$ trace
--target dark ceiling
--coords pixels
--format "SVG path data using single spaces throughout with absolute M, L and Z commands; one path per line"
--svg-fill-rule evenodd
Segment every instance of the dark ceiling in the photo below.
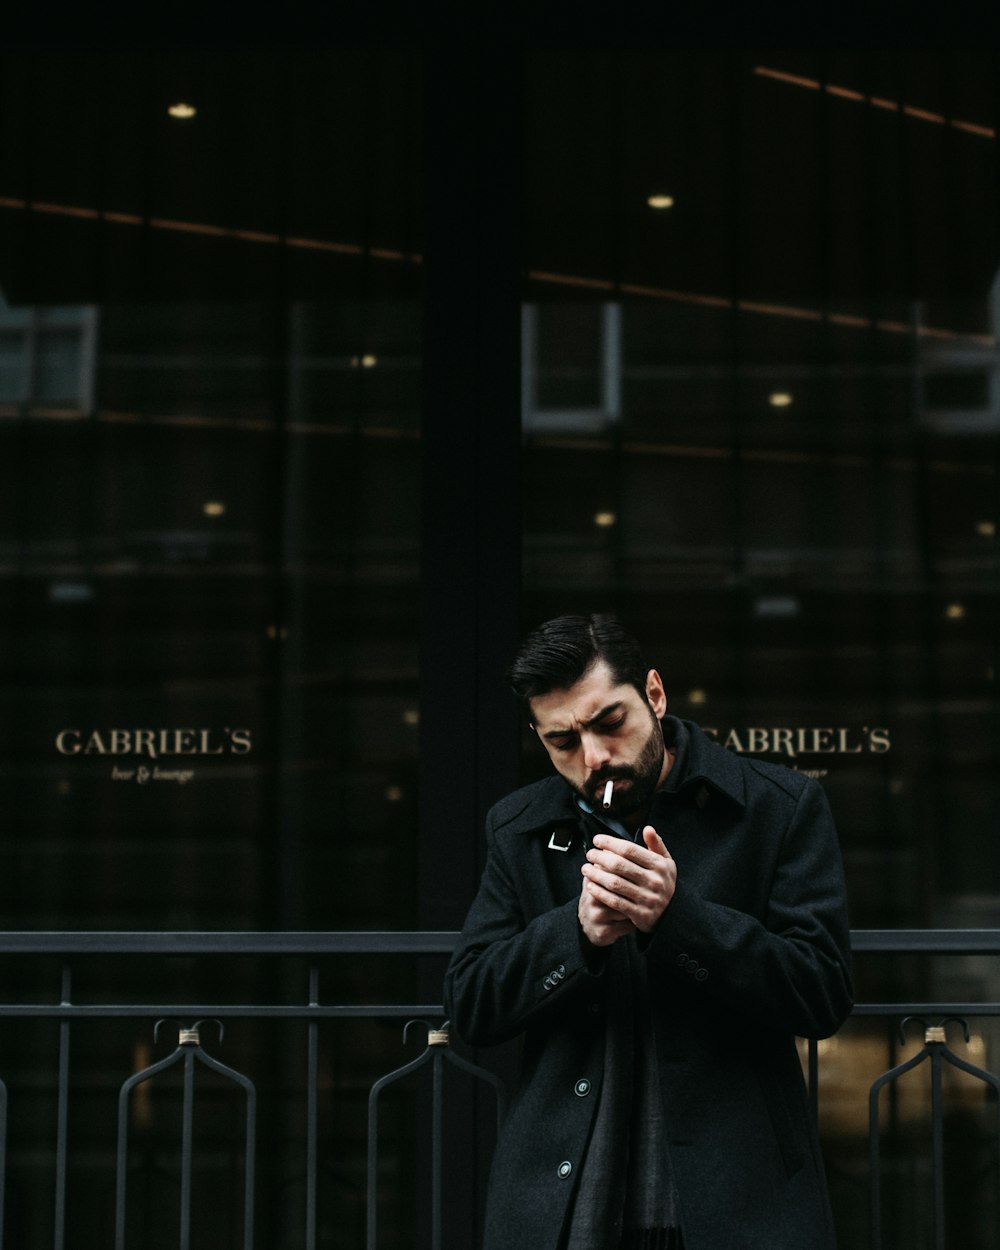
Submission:
M 947 322 L 974 329 L 998 264 L 997 57 L 994 51 L 630 49 L 479 47 L 465 49 L 520 84 L 521 116 L 489 116 L 490 101 L 462 99 L 459 78 L 449 107 L 482 109 L 484 144 L 498 124 L 520 130 L 520 148 L 506 144 L 497 176 L 520 187 L 523 268 L 534 297 L 573 294 L 572 278 L 627 296 L 668 291 L 727 300 L 776 300 L 857 312 L 917 299 L 938 303 Z M 426 248 L 426 137 L 436 118 L 425 106 L 427 65 L 420 47 L 333 47 L 294 41 L 237 48 L 31 47 L 5 53 L 0 70 L 0 287 L 14 304 L 163 298 L 365 296 L 419 290 Z M 174 121 L 166 107 L 184 99 L 199 108 L 193 121 Z M 657 191 L 675 198 L 670 210 L 651 210 L 646 198 Z

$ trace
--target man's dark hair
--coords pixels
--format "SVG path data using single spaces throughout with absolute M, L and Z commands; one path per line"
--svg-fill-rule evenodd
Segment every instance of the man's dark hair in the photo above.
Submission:
M 615 685 L 633 685 L 645 699 L 648 667 L 637 642 L 626 632 L 613 614 L 593 614 L 588 616 L 566 615 L 543 623 L 527 636 L 507 675 L 509 685 L 526 706 L 531 698 L 571 687 L 596 663 L 602 660 L 607 663 Z

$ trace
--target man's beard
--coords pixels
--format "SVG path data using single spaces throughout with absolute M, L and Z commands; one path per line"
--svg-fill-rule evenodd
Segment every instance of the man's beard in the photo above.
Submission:
M 631 784 L 624 790 L 614 789 L 609 814 L 619 819 L 636 813 L 645 808 L 658 786 L 663 765 L 665 748 L 661 723 L 650 710 L 651 726 L 650 733 L 633 765 L 620 764 L 603 769 L 588 780 L 586 787 L 579 793 L 597 813 L 603 810 L 603 791 L 608 780 L 628 780 Z

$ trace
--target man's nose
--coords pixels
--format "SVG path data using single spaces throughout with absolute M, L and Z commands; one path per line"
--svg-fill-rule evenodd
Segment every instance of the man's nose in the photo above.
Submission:
M 600 735 L 584 734 L 582 740 L 584 755 L 584 762 L 589 772 L 593 773 L 598 771 L 610 761 L 610 754 L 607 744 Z

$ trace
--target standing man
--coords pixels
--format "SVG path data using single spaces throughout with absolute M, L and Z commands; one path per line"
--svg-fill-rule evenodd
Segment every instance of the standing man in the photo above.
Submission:
M 522 1038 L 521 1080 L 499 1140 L 491 1177 L 483 1250 L 832 1250 L 834 1235 L 823 1170 L 794 1037 L 829 1037 L 853 1005 L 843 868 L 830 811 L 818 783 L 783 767 L 739 757 L 713 743 L 695 724 L 667 716 L 663 683 L 613 616 L 568 616 L 545 623 L 527 638 L 508 676 L 558 774 L 518 790 L 495 805 L 487 817 L 488 861 L 447 975 L 444 1000 L 455 1032 L 471 1046 Z

